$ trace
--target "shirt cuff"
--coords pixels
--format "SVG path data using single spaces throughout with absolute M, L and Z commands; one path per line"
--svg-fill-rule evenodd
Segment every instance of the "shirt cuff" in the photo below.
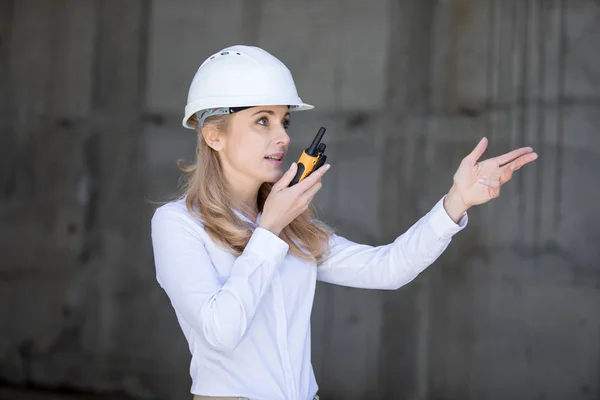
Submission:
M 245 249 L 253 253 L 261 256 L 262 258 L 274 261 L 275 265 L 279 265 L 283 260 L 289 249 L 289 245 L 280 238 L 271 232 L 265 229 L 256 227 Z
M 467 212 L 463 213 L 457 224 L 449 216 L 443 205 L 444 200 L 446 196 L 443 196 L 436 204 L 429 213 L 428 222 L 431 228 L 437 237 L 444 239 L 450 238 L 455 234 L 465 228 L 468 223 L 468 216 Z

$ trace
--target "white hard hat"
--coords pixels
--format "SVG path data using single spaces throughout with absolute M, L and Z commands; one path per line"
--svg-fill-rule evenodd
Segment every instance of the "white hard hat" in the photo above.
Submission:
M 263 49 L 252 46 L 235 45 L 224 49 L 206 59 L 198 69 L 190 85 L 183 123 L 184 128 L 194 129 L 188 122 L 189 118 L 198 111 L 209 109 L 227 107 L 248 107 L 266 105 L 288 105 L 290 111 L 311 110 L 314 106 L 304 103 L 298 95 L 292 76 L 288 68 L 278 59 Z

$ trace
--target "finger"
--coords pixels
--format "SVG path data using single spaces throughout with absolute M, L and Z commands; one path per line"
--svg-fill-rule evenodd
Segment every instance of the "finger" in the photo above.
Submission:
M 519 169 L 525 165 L 537 159 L 538 157 L 537 153 L 530 153 L 521 156 L 515 160 L 511 163 L 506 166 L 513 171 L 515 171 Z
M 476 162 L 483 154 L 487 148 L 488 144 L 488 141 L 486 137 L 483 137 L 477 145 L 473 150 L 466 158 L 471 160 L 472 161 Z
M 320 180 L 330 167 L 330 164 L 325 164 L 324 166 L 311 173 L 308 177 L 303 180 L 296 185 L 297 189 L 296 190 L 300 193 L 306 192 L 310 188 L 319 180 Z
M 279 191 L 289 186 L 295 175 L 297 170 L 297 166 L 296 162 L 293 162 L 290 167 L 286 172 L 273 186 L 272 190 Z
M 537 153 L 530 153 L 520 157 L 512 162 L 501 168 L 502 174 L 501 172 L 500 183 L 504 184 L 509 181 L 512 177 L 514 172 L 519 169 L 523 166 L 533 161 L 538 157 Z
M 321 181 L 317 181 L 315 184 L 305 191 L 301 197 L 302 201 L 305 201 L 308 205 L 312 200 L 313 198 L 320 189 L 321 189 L 322 185 Z
M 496 157 L 495 158 L 495 159 L 500 167 L 514 160 L 519 157 L 532 152 L 534 150 L 530 147 L 524 147 L 512 151 L 503 155 Z

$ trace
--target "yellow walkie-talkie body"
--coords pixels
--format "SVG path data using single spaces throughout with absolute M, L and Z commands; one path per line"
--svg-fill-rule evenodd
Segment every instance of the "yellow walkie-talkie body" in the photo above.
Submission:
M 323 165 L 327 157 L 324 153 L 326 146 L 324 143 L 320 143 L 326 129 L 321 127 L 313 141 L 309 147 L 303 151 L 297 163 L 297 171 L 295 176 L 289 186 L 292 186 L 306 178 L 314 171 Z
M 296 164 L 300 165 L 304 165 L 304 170 L 300 176 L 299 181 L 301 181 L 311 174 L 313 170 L 319 159 L 320 153 L 316 156 L 311 156 L 307 154 L 304 150 Z

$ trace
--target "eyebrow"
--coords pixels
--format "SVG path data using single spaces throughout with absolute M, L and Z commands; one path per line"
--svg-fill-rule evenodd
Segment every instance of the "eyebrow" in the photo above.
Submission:
M 271 115 L 275 115 L 275 113 L 273 111 L 269 110 L 260 110 L 256 112 L 252 115 L 252 116 L 256 115 L 260 113 L 266 113 Z M 290 116 L 290 114 L 288 111 L 284 116 L 284 118 Z

